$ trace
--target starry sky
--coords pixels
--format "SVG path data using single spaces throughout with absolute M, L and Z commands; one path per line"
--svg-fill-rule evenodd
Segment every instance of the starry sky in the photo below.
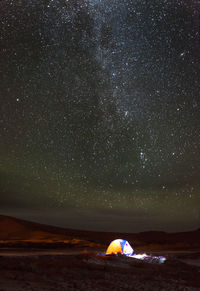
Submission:
M 200 227 L 200 1 L 196 0 L 45 0 L 38 1 L 34 0 L 1 0 L 0 5 L 0 213 L 30 219 L 44 223 L 83 229 L 132 232 L 150 230 L 180 231 L 194 229 Z

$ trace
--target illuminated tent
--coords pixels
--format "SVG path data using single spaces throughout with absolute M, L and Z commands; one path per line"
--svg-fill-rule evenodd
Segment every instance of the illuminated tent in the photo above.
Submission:
M 108 247 L 106 251 L 106 255 L 111 254 L 119 254 L 117 253 L 123 254 L 128 256 L 132 256 L 134 253 L 134 251 L 130 245 L 128 241 L 121 239 L 117 239 L 113 241 L 112 241 Z

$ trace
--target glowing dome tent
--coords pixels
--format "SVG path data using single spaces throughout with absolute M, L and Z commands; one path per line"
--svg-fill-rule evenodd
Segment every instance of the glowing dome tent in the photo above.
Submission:
M 132 256 L 134 253 L 134 251 L 130 245 L 128 241 L 121 239 L 117 239 L 113 241 L 112 241 L 108 247 L 106 251 L 106 255 L 111 254 L 119 254 L 117 253 L 123 254 L 128 256 Z

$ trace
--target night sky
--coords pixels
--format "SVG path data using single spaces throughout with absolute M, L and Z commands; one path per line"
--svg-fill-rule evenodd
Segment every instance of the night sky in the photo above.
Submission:
M 200 0 L 39 0 L 1 0 L 0 5 L 0 213 L 56 225 L 84 229 L 133 232 L 148 230 L 182 231 L 200 227 Z

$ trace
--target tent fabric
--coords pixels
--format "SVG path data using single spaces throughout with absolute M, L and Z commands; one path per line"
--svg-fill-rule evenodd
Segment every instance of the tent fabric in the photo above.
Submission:
M 128 242 L 128 241 L 121 239 L 115 239 L 117 240 L 112 241 L 108 247 L 106 251 L 106 254 L 119 254 L 117 253 L 128 255 L 126 256 L 130 256 L 134 254 L 134 251 Z

